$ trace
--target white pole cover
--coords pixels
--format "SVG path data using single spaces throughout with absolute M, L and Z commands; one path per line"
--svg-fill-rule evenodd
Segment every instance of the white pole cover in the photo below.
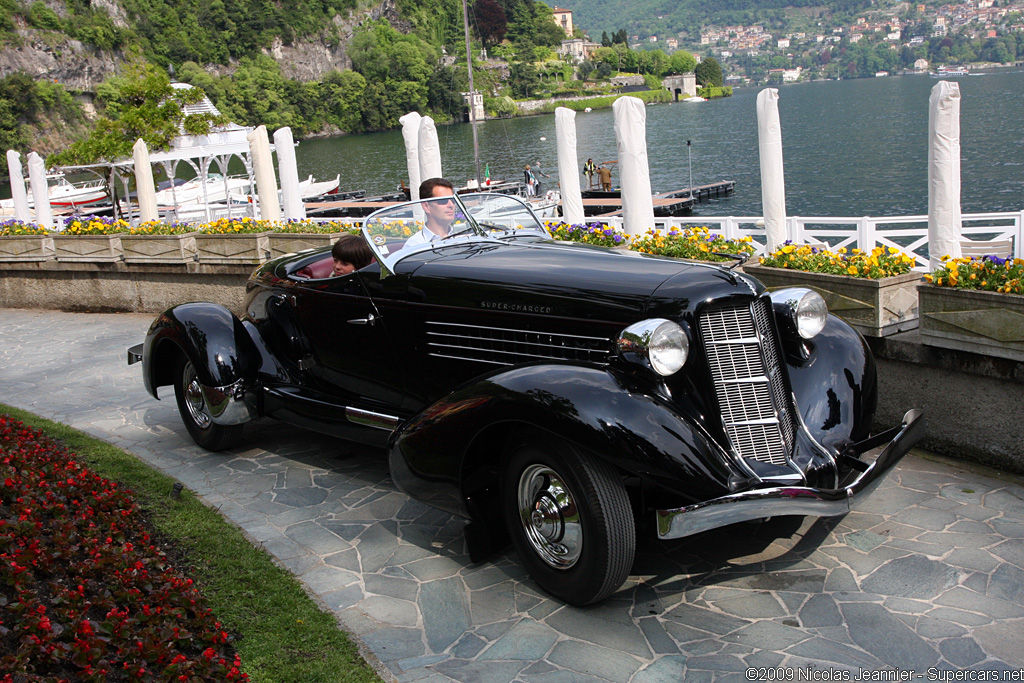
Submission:
M 650 182 L 646 140 L 646 109 L 642 100 L 628 96 L 617 99 L 613 105 L 615 131 L 621 183 L 621 197 L 623 209 L 623 226 L 627 234 L 641 234 L 654 227 L 653 199 Z
M 278 157 L 278 161 L 284 218 L 300 220 L 306 217 L 304 204 L 301 193 L 293 135 L 290 127 L 284 127 L 276 131 L 273 136 Z
M 561 183 L 562 220 L 570 224 L 582 224 L 585 220 L 577 169 L 577 140 L 575 122 L 575 111 L 564 107 L 558 107 L 555 111 L 555 117 L 559 176 Z
M 420 173 L 419 150 L 419 131 L 421 116 L 418 112 L 410 112 L 398 119 L 402 124 L 402 131 L 407 160 L 407 170 L 409 178 L 410 196 L 411 200 L 419 200 L 419 186 L 422 180 Z
M 16 219 L 23 222 L 30 222 L 30 214 L 24 180 L 23 169 L 19 153 L 13 150 L 8 150 L 6 154 L 9 168 L 9 175 L 12 192 L 12 196 L 15 214 Z
M 773 252 L 787 240 L 785 187 L 781 127 L 778 110 L 778 90 L 774 88 L 766 88 L 758 93 L 756 101 L 762 198 L 762 208 L 767 241 L 767 253 Z
M 249 144 L 259 200 L 260 218 L 271 221 L 279 221 L 281 217 L 276 181 L 273 168 L 272 157 L 266 125 L 261 125 L 246 135 Z
M 48 195 L 49 191 L 44 160 L 35 151 L 28 154 L 29 173 L 35 211 L 35 222 L 42 227 L 48 229 L 54 227 L 54 222 Z
M 961 217 L 960 128 L 960 93 L 958 84 L 950 81 L 940 81 L 932 88 L 929 100 L 928 196 L 928 233 L 930 264 L 933 271 L 942 264 L 941 257 L 947 255 L 956 258 L 960 257 Z
M 159 214 L 157 208 L 156 193 L 148 148 L 143 139 L 139 138 L 133 146 L 133 158 L 136 180 L 138 205 L 141 222 L 155 221 L 159 219 Z
M 420 174 L 420 181 L 442 176 L 441 158 L 437 133 L 434 121 L 430 116 L 421 118 L 419 129 L 418 143 Z

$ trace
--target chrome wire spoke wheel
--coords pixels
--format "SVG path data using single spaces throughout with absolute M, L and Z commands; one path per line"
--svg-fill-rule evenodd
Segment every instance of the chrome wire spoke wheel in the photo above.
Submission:
M 579 510 L 569 488 L 562 477 L 555 471 L 547 466 L 536 464 L 525 467 L 519 479 L 517 498 L 521 522 L 526 536 L 532 548 L 545 563 L 556 569 L 569 569 L 579 560 L 583 545 L 583 531 Z
M 184 364 L 182 384 L 185 388 L 184 397 L 184 402 L 190 417 L 200 429 L 206 429 L 212 424 L 212 420 L 207 411 L 202 389 L 191 361 Z

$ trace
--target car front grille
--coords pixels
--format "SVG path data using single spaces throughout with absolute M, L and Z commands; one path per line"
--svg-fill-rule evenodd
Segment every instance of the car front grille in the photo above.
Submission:
M 559 360 L 607 364 L 611 349 L 611 343 L 608 338 L 591 337 L 453 323 L 427 321 L 428 354 L 434 356 L 502 365 L 507 365 L 540 360 Z
M 762 297 L 750 305 L 707 311 L 699 319 L 700 330 L 715 386 L 716 395 L 727 435 L 736 453 L 743 458 L 778 465 L 785 465 L 792 446 L 795 427 L 791 402 L 787 397 L 777 346 L 772 329 L 770 303 Z

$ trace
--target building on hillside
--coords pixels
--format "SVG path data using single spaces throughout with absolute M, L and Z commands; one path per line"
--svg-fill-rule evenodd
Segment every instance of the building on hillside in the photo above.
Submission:
M 929 62 L 923 58 L 918 58 L 914 63 L 914 67 L 915 71 L 924 71 L 928 70 L 929 66 Z
M 571 38 L 573 35 L 572 10 L 557 7 L 553 7 L 553 14 L 555 22 L 564 30 L 567 36 Z
M 777 48 L 782 49 L 789 48 L 791 43 L 790 39 L 786 38 L 781 38 L 783 39 L 778 39 L 777 44 Z
M 570 39 L 562 41 L 559 50 L 559 56 L 568 61 L 579 63 L 589 59 L 594 50 L 602 46 L 598 43 L 591 42 L 580 39 Z

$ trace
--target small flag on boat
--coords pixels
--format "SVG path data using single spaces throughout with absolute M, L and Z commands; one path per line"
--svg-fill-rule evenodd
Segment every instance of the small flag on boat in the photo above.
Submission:
M 489 162 L 485 164 L 485 179 L 490 179 L 489 164 Z

